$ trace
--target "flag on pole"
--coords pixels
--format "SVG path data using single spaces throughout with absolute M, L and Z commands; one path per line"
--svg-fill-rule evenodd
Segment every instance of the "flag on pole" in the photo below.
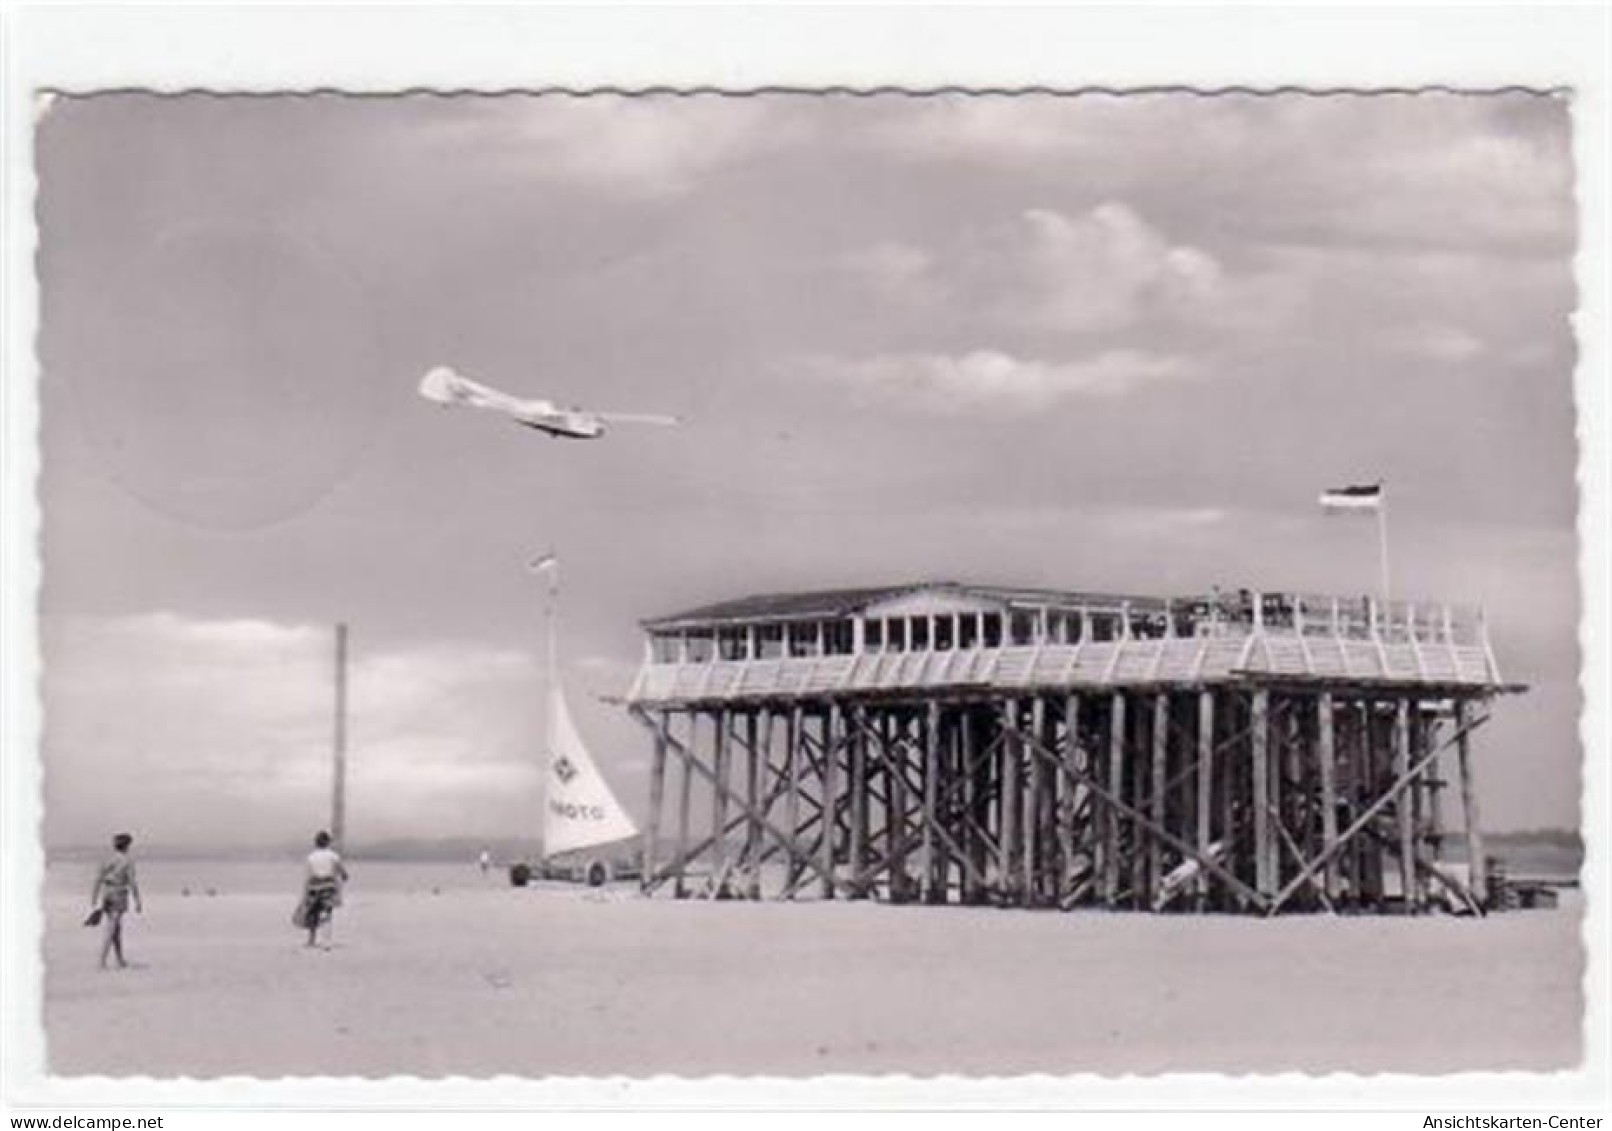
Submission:
M 1340 488 L 1327 489 L 1320 495 L 1319 502 L 1327 512 L 1350 511 L 1379 511 L 1383 500 L 1383 488 L 1381 483 L 1367 485 L 1352 485 Z

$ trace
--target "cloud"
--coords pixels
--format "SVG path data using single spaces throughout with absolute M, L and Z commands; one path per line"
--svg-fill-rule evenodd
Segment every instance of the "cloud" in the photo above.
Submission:
M 1442 324 L 1414 326 L 1401 337 L 1401 344 L 1411 353 L 1433 361 L 1451 363 L 1470 361 L 1485 353 L 1487 348 L 1482 339 L 1460 327 Z
M 1049 166 L 1078 169 L 1083 190 L 1131 200 L 1173 184 L 1190 186 L 1190 198 L 1173 202 L 1181 213 L 1194 213 L 1226 235 L 1288 243 L 1376 243 L 1386 247 L 1474 247 L 1504 255 L 1557 255 L 1573 241 L 1571 134 L 1566 102 L 1560 99 L 1519 92 L 1481 97 L 1431 93 L 1397 96 L 1111 95 L 935 98 L 905 114 L 879 120 L 860 137 L 861 144 L 926 162 L 991 168 L 1028 176 Z
M 981 349 L 959 355 L 924 353 L 882 355 L 857 359 L 805 358 L 796 369 L 811 378 L 846 384 L 857 397 L 945 413 L 980 412 L 1010 414 L 1039 410 L 1069 399 L 1121 396 L 1154 384 L 1198 377 L 1198 366 L 1184 357 L 1124 349 L 1112 350 L 1082 359 L 1057 362 L 1019 358 L 993 349 Z
M 896 241 L 882 241 L 840 259 L 844 268 L 865 281 L 879 296 L 911 306 L 947 308 L 957 314 L 981 312 L 996 325 L 1007 329 L 1089 335 L 1115 333 L 1164 321 L 1205 321 L 1213 318 L 1226 289 L 1225 271 L 1216 258 L 1198 247 L 1173 242 L 1124 202 L 1109 199 L 1073 217 L 1049 208 L 1027 208 L 1008 220 L 980 226 L 941 248 L 928 249 Z
M 97 841 L 112 824 L 135 828 L 146 842 L 240 844 L 297 842 L 326 820 L 331 778 L 334 654 L 329 629 L 252 620 L 203 620 L 161 613 L 102 619 L 76 618 L 48 624 L 44 652 L 46 832 L 51 843 Z M 495 647 L 447 644 L 390 649 L 355 648 L 349 671 L 349 827 L 356 838 L 510 834 L 532 830 L 537 801 L 535 665 L 525 654 Z
M 837 257 L 837 266 L 854 277 L 860 277 L 868 287 L 885 298 L 900 302 L 928 304 L 940 300 L 945 294 L 943 273 L 938 267 L 935 255 L 921 247 L 895 240 L 883 240 Z
M 800 138 L 800 126 L 763 99 L 634 97 L 603 94 L 583 97 L 551 95 L 499 98 L 440 121 L 435 136 L 440 149 L 463 153 L 477 161 L 500 158 L 514 162 L 525 175 L 567 182 L 630 197 L 653 197 L 684 193 L 718 170 L 788 146 Z
M 1125 203 L 1108 201 L 1074 218 L 1049 209 L 1027 209 L 1010 227 L 974 242 L 963 254 L 964 271 L 986 286 L 995 283 L 997 311 L 1004 320 L 1052 329 L 1086 333 L 1125 328 L 1148 315 L 1166 316 L 1184 312 L 1215 297 L 1223 272 L 1215 259 L 1197 248 L 1172 244 Z

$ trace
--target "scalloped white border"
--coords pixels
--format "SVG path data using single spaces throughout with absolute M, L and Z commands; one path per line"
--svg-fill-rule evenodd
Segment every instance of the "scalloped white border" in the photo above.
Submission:
M 1605 1108 L 1612 1093 L 1608 1064 L 1608 686 L 1608 245 L 1609 13 L 1599 5 L 1573 8 L 1481 7 L 1094 8 L 758 7 L 745 9 L 492 7 L 440 8 L 21 7 L 5 0 L 4 242 L 4 379 L 0 389 L 0 810 L 0 1103 L 64 1108 L 457 1109 L 764 1107 L 999 1107 L 1110 1110 L 1297 1108 L 1493 1111 Z M 1438 1076 L 1123 1077 L 715 1079 L 271 1080 L 161 1081 L 51 1078 L 44 1073 L 38 943 L 40 735 L 34 608 L 38 589 L 36 289 L 31 132 L 35 89 L 204 88 L 252 91 L 323 88 L 357 91 L 618 86 L 837 86 L 1254 87 L 1572 87 L 1580 211 L 1579 416 L 1586 768 L 1583 804 L 1588 860 L 1586 1067 L 1577 1072 Z

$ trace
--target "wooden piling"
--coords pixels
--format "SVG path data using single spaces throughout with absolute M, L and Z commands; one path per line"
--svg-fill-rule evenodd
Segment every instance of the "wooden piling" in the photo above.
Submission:
M 1089 838 L 1094 819 L 1088 815 L 1083 826 L 1077 828 L 1078 810 L 1081 794 L 1077 775 L 1083 770 L 1096 774 L 1096 768 L 1089 763 L 1090 751 L 1086 750 L 1082 728 L 1082 698 L 1077 694 L 1069 694 L 1065 701 L 1065 740 L 1063 774 L 1058 786 L 1060 798 L 1054 814 L 1062 859 L 1054 894 L 1061 906 L 1065 898 L 1075 894 L 1074 885 L 1078 882 L 1090 880 L 1095 870 L 1088 871 L 1084 877 L 1077 876 L 1082 835 Z M 1089 851 L 1092 842 L 1088 839 L 1087 867 L 1096 863 Z
M 837 794 L 837 759 L 841 730 L 841 708 L 835 703 L 829 706 L 825 716 L 821 786 L 822 802 L 820 855 L 821 895 L 824 900 L 832 900 L 835 895 L 836 840 L 838 799 Z
M 348 646 L 349 630 L 346 623 L 338 623 L 335 628 L 333 748 L 333 766 L 330 835 L 338 850 L 347 851 L 346 834 L 347 729 L 348 715 Z M 545 756 L 552 756 L 552 752 L 545 752 Z
M 1026 840 L 1024 884 L 1027 901 L 1034 906 L 1045 905 L 1056 891 L 1052 884 L 1058 873 L 1058 852 L 1054 827 L 1057 781 L 1046 761 L 1032 756 L 1029 763 L 1030 776 L 1028 836 Z M 1037 695 L 1031 705 L 1031 729 L 1042 744 L 1049 748 L 1056 748 L 1055 728 L 1044 697 Z
M 1402 898 L 1407 913 L 1417 911 L 1415 863 L 1415 834 L 1411 793 L 1416 788 L 1413 783 L 1394 801 Z M 1393 775 L 1397 780 L 1407 772 L 1410 764 L 1410 701 L 1405 695 L 1396 696 L 1393 732 Z
M 1151 713 L 1138 708 L 1129 720 L 1132 730 L 1128 738 L 1128 750 L 1132 763 L 1129 803 L 1134 812 L 1147 813 L 1150 799 L 1148 779 L 1150 775 L 1148 753 L 1150 749 Z M 1136 821 L 1129 821 L 1128 828 L 1130 838 L 1127 850 L 1129 869 L 1125 881 L 1129 890 L 1128 905 L 1133 909 L 1145 909 L 1148 884 L 1149 846 L 1153 839 L 1145 835 Z
M 946 902 L 947 892 L 946 868 L 936 828 L 939 818 L 943 734 L 940 702 L 931 699 L 923 713 L 923 805 L 925 816 L 921 829 L 921 841 L 924 864 L 924 899 L 926 903 L 936 904 Z
M 680 899 L 687 895 L 686 876 L 689 845 L 693 770 L 688 758 L 679 758 L 681 770 L 675 866 L 674 895 Z M 697 715 L 690 711 L 691 746 L 694 741 L 693 733 L 697 727 Z
M 849 763 L 848 797 L 851 825 L 849 869 L 852 877 L 862 877 L 868 861 L 869 826 L 868 765 L 867 750 L 866 715 L 860 706 L 854 706 L 850 708 L 851 717 L 847 736 Z M 850 898 L 863 900 L 869 894 L 866 881 L 858 878 L 853 880 Z
M 663 710 L 659 715 L 661 730 L 654 738 L 650 777 L 650 797 L 648 819 L 640 871 L 640 890 L 649 891 L 659 873 L 659 848 L 662 814 L 664 803 L 665 772 L 668 751 L 664 732 L 669 728 L 669 712 Z
M 1126 727 L 1126 701 L 1123 693 L 1115 692 L 1110 698 L 1108 787 L 1111 797 L 1123 798 L 1125 779 Z M 1120 814 L 1108 804 L 1104 826 L 1104 901 L 1110 908 L 1117 907 L 1120 887 L 1121 858 L 1119 849 L 1120 831 Z
M 760 730 L 757 711 L 746 712 L 746 801 L 748 809 L 745 823 L 744 870 L 746 898 L 760 900 L 761 789 L 760 784 L 762 753 L 760 746 Z
M 999 800 L 998 886 L 1002 897 L 1011 903 L 1020 897 L 1017 870 L 1020 847 L 1020 758 L 1019 741 L 1011 734 L 1016 725 L 1017 704 L 1009 700 L 1000 706 L 1004 736 L 1001 745 L 1001 786 Z
M 974 711 L 965 706 L 960 713 L 960 728 L 959 772 L 962 777 L 967 818 L 962 837 L 962 844 L 972 867 L 964 870 L 963 903 L 974 904 L 982 902 L 985 894 L 981 885 L 984 872 L 984 842 L 980 832 L 980 824 L 983 819 L 982 805 L 985 795 L 981 785 L 981 768 L 977 765 L 979 729 Z
M 711 809 L 713 854 L 712 894 L 718 897 L 725 896 L 728 879 L 729 860 L 727 830 L 729 767 L 729 711 L 724 708 L 713 713 L 716 729 L 713 759 L 712 805 Z
M 1212 849 L 1214 831 L 1213 817 L 1216 806 L 1214 754 L 1215 714 L 1215 694 L 1207 689 L 1198 694 L 1198 707 L 1196 817 L 1196 847 L 1200 855 L 1207 857 Z M 1210 892 L 1210 874 L 1207 869 L 1200 869 L 1195 881 L 1196 896 L 1201 909 Z
M 1486 860 L 1470 746 L 1469 727 L 1471 716 L 1471 707 L 1468 700 L 1460 698 L 1455 701 L 1455 725 L 1457 729 L 1457 759 L 1461 793 L 1467 857 L 1469 861 L 1469 888 L 1480 905 L 1485 907 L 1489 905 L 1489 890 Z
M 785 735 L 785 827 L 792 844 L 801 839 L 801 782 L 802 744 L 805 740 L 803 709 L 797 704 L 788 712 Z M 792 859 L 786 874 L 786 886 L 793 885 L 798 877 L 798 868 Z
M 889 861 L 888 891 L 891 902 L 906 902 L 911 898 L 913 885 L 907 870 L 909 834 L 908 824 L 907 741 L 907 719 L 904 715 L 898 719 L 885 716 L 882 734 L 881 764 L 886 782 L 885 851 Z
M 1331 692 L 1322 692 L 1317 699 L 1317 752 L 1320 788 L 1321 825 L 1323 851 L 1332 852 L 1338 836 L 1337 809 L 1335 726 L 1334 700 Z M 1323 886 L 1328 898 L 1335 902 L 1339 896 L 1338 866 L 1334 860 L 1327 864 L 1323 874 Z
M 1168 818 L 1167 803 L 1169 718 L 1170 704 L 1168 692 L 1159 692 L 1154 695 L 1153 707 L 1151 780 L 1149 785 L 1151 815 L 1157 825 L 1167 827 Z M 1157 838 L 1149 838 L 1146 894 L 1149 902 L 1158 895 L 1163 874 L 1163 843 Z
M 1266 897 L 1276 892 L 1275 878 L 1271 870 L 1273 838 L 1270 826 L 1269 701 L 1268 692 L 1262 688 L 1252 694 L 1252 799 L 1251 804 L 1254 841 L 1255 890 Z

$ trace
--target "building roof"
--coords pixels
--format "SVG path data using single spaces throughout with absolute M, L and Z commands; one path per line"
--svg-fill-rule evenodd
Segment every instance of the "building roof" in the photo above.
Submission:
M 1162 598 L 1115 596 L 1068 591 L 968 584 L 949 581 L 929 581 L 885 586 L 834 589 L 789 593 L 753 595 L 703 606 L 642 622 L 645 629 L 662 630 L 727 623 L 766 621 L 826 619 L 848 616 L 875 604 L 917 592 L 943 591 L 958 595 L 982 597 L 1009 603 L 1030 603 L 1074 607 L 1084 604 L 1117 605 L 1127 602 L 1140 610 L 1165 606 Z
M 651 628 L 672 627 L 685 624 L 782 619 L 820 619 L 849 615 L 874 603 L 915 591 L 959 588 L 952 582 L 936 582 L 902 585 L 836 589 L 789 593 L 753 595 L 716 603 L 645 621 L 645 626 Z

